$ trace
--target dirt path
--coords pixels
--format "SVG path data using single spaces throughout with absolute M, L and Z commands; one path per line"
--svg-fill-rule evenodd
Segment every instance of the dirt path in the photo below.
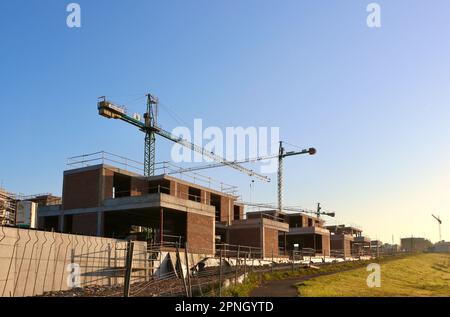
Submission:
M 359 267 L 354 268 L 346 269 L 334 272 L 329 272 L 321 273 L 310 275 L 279 280 L 274 280 L 268 281 L 264 283 L 260 286 L 256 288 L 250 293 L 250 297 L 298 297 L 298 290 L 295 284 L 307 280 L 321 276 L 330 275 L 347 271 L 358 269 Z

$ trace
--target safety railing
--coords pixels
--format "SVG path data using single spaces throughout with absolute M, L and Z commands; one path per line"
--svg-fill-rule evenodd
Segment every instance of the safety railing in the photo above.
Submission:
M 70 168 L 79 168 L 102 164 L 110 164 L 127 171 L 133 172 L 144 176 L 144 163 L 122 156 L 105 151 L 99 151 L 97 152 L 70 157 L 66 159 L 66 165 Z M 155 162 L 155 174 L 158 175 L 167 174 L 174 175 L 178 175 L 182 178 L 186 178 L 195 184 L 199 183 L 209 188 L 218 190 L 231 195 L 238 195 L 238 187 L 214 179 L 208 176 L 193 172 L 184 172 L 184 169 L 169 161 Z
M 262 249 L 257 247 L 247 246 L 235 245 L 223 243 L 219 243 L 217 244 L 216 245 L 216 256 L 222 254 L 224 258 L 225 257 L 236 257 L 257 258 L 261 258 L 263 255 Z

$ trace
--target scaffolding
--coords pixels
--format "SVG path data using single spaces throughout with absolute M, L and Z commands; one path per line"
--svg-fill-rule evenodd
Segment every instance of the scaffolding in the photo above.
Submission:
M 19 201 L 29 201 L 37 203 L 40 206 L 62 205 L 62 198 L 58 196 L 54 196 L 53 194 L 49 193 L 39 193 L 41 194 L 27 195 L 16 195 L 16 200 Z
M 10 193 L 5 190 L 1 188 L 0 189 L 0 225 L 2 225 L 11 226 L 15 224 L 15 216 L 16 212 L 17 200 L 14 194 Z

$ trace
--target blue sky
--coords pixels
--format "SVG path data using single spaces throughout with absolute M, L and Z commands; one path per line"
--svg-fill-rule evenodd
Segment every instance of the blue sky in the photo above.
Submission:
M 285 202 L 313 209 L 317 202 L 339 214 L 336 220 L 360 224 L 369 235 L 389 242 L 402 236 L 426 236 L 434 241 L 438 240 L 437 225 L 430 214 L 437 213 L 444 219 L 443 237 L 449 241 L 450 205 L 450 124 L 450 40 L 450 3 L 445 0 L 428 1 L 420 0 L 378 1 L 382 10 L 382 28 L 373 30 L 366 26 L 366 7 L 371 1 L 272 1 L 267 0 L 225 1 L 126 1 L 112 0 L 78 1 L 82 10 L 82 28 L 69 30 L 66 25 L 66 7 L 69 1 L 56 0 L 40 1 L 2 1 L 0 8 L 0 108 L 0 180 L 7 190 L 29 194 L 44 192 L 61 193 L 62 176 L 67 156 L 104 150 L 141 160 L 143 153 L 143 135 L 124 123 L 109 121 L 97 115 L 96 102 L 98 96 L 104 95 L 127 105 L 133 112 L 143 112 L 144 101 L 135 102 L 136 98 L 150 91 L 191 127 L 195 118 L 202 118 L 204 126 L 273 126 L 280 127 L 281 139 L 303 147 L 315 146 L 318 151 L 317 156 L 290 158 L 285 161 Z M 207 171 L 210 175 L 241 187 L 243 199 L 268 202 L 276 202 L 276 174 L 271 185 L 257 182 L 250 192 L 250 178 L 226 169 Z M 170 159 L 170 143 L 158 138 L 157 157 L 159 161 Z M 180 124 L 162 111 L 161 124 L 169 131 Z

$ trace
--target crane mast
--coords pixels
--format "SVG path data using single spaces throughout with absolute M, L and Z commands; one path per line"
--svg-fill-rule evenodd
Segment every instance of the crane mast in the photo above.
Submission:
M 144 160 L 144 175 L 148 177 L 149 176 L 153 176 L 155 173 L 156 142 L 156 138 L 154 129 L 156 128 L 157 124 L 158 99 L 154 97 L 149 93 L 147 96 L 147 111 L 144 115 L 146 129 L 144 129 L 145 135 Z
M 280 141 L 279 145 L 278 166 L 278 174 L 277 172 L 278 180 L 277 192 L 278 200 L 278 211 L 281 212 L 283 211 L 283 189 L 284 185 L 283 176 L 283 162 L 284 148 L 282 144 L 282 141 Z
M 442 221 L 438 215 L 438 217 L 432 214 L 432 217 L 438 222 L 439 230 L 439 241 L 442 241 L 441 231 L 441 227 Z

